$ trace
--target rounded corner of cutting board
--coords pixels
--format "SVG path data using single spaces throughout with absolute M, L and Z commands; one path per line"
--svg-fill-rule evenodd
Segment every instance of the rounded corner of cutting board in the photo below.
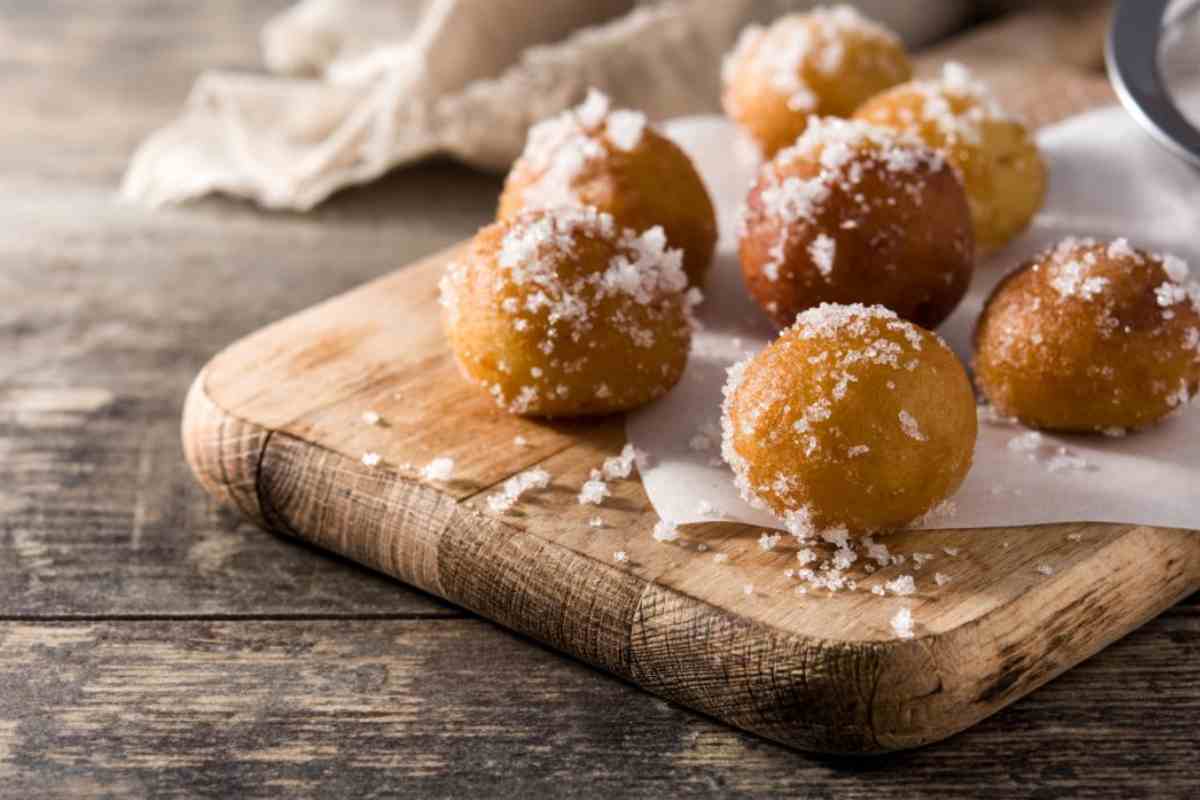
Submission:
M 651 582 L 643 593 L 630 635 L 632 680 L 655 694 L 801 751 L 850 756 L 880 755 L 934 743 L 962 731 L 1007 703 L 1006 692 L 978 691 L 979 684 L 968 676 L 944 673 L 937 663 L 937 653 L 953 646 L 944 641 L 955 631 L 910 639 L 843 641 L 790 633 Z
M 221 356 L 217 355 L 197 374 L 187 394 L 181 419 L 181 439 L 186 460 L 198 482 L 219 503 L 235 507 L 261 527 L 267 527 L 259 497 L 257 484 L 259 463 L 271 430 L 238 417 L 219 406 L 206 392 L 206 379 L 210 366 Z

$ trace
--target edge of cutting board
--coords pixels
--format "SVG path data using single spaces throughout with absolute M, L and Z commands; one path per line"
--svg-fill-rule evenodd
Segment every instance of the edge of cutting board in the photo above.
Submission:
M 428 285 L 450 255 L 441 254 L 274 324 L 228 347 L 202 370 L 189 392 L 181 425 L 186 458 L 205 490 L 266 530 L 308 541 L 483 615 L 671 700 L 796 748 L 833 753 L 876 753 L 919 746 L 959 732 L 1016 700 L 1130 631 L 1200 587 L 1200 538 L 1193 533 L 1128 525 L 1048 526 L 969 533 L 994 549 L 1000 534 L 1017 539 L 1010 553 L 1063 541 L 1068 531 L 1086 531 L 1085 547 L 1071 549 L 1054 575 L 996 588 L 985 610 L 905 639 L 841 635 L 834 625 L 825 636 L 732 601 L 726 607 L 707 600 L 677 572 L 633 561 L 621 566 L 538 530 L 536 524 L 487 515 L 477 501 L 487 489 L 519 470 L 558 459 L 576 443 L 586 443 L 588 462 L 621 446 L 624 430 L 620 418 L 548 430 L 520 465 L 488 475 L 470 487 L 433 485 L 417 478 L 409 465 L 364 466 L 352 451 L 314 441 L 330 435 L 329 407 L 351 405 L 341 419 L 361 413 L 365 400 L 339 396 L 301 420 L 263 411 L 296 387 L 271 376 L 280 362 L 317 371 L 339 358 L 355 358 L 353 343 L 319 351 L 284 334 L 314 331 L 313 320 L 363 304 L 366 294 L 388 291 L 424 309 Z M 613 504 L 628 503 L 642 542 L 653 519 L 639 482 L 633 479 Z M 374 393 L 389 377 L 376 375 L 350 393 Z M 555 508 L 525 513 L 555 517 L 559 525 L 580 526 Z M 431 318 L 422 311 L 413 327 L 428 326 Z

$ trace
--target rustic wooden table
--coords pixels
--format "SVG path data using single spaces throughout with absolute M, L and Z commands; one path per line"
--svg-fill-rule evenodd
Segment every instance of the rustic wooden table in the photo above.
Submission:
M 499 181 L 443 162 L 405 170 L 368 189 L 345 192 L 311 215 L 266 214 L 240 203 L 217 200 L 154 214 L 116 203 L 113 188 L 138 138 L 170 117 L 203 66 L 255 66 L 255 31 L 283 2 L 125 0 L 106 3 L 4 1 L 0 8 L 0 192 L 0 757 L 0 797 L 186 795 L 253 796 L 698 796 L 910 797 L 916 795 L 1195 797 L 1200 790 L 1200 608 L 1194 598 L 969 732 L 924 750 L 865 761 L 812 757 L 782 748 L 682 710 L 414 590 L 317 551 L 260 532 L 209 502 L 183 463 L 178 434 L 181 405 L 190 379 L 213 353 L 242 334 L 467 236 L 492 213 Z

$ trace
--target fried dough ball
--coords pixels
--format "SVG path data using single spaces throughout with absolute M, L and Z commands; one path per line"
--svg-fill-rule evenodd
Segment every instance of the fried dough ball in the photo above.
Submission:
M 925 327 L 934 328 L 953 311 L 966 292 L 973 271 L 974 249 L 967 198 L 956 175 L 943 156 L 913 138 L 865 123 L 831 118 L 814 118 L 802 138 L 764 165 L 746 203 L 740 231 L 739 251 L 744 280 L 750 293 L 780 327 L 790 324 L 798 312 L 824 302 L 880 304 Z
M 1174 410 L 1182 409 L 1200 385 L 1200 285 L 1188 282 L 1188 267 L 1181 259 L 1168 255 L 1154 255 L 1132 248 L 1124 238 L 1105 243 L 1089 239 L 1066 239 L 1010 275 L 992 292 L 976 329 L 975 373 L 978 386 L 999 412 L 1034 427 L 1066 432 L 1102 432 L 1114 435 L 1157 422 Z
M 940 80 L 910 82 L 867 101 L 855 114 L 856 118 L 916 134 L 931 147 L 944 151 L 949 161 L 960 173 L 970 202 L 976 241 L 983 253 L 996 251 L 1026 228 L 1043 203 L 1047 181 L 1045 165 L 1027 128 L 1001 108 L 987 88 L 959 64 L 946 64 Z
M 867 99 L 910 78 L 913 70 L 901 41 L 891 31 L 862 17 L 855 9 L 845 5 L 782 17 L 766 28 L 754 24 L 744 29 L 733 51 L 725 59 L 722 72 L 724 88 L 722 100 L 726 113 L 754 139 L 767 159 L 793 142 L 804 130 L 813 115 L 848 117 Z
M 641 112 L 611 109 L 608 97 L 593 89 L 582 105 L 536 125 L 530 132 L 525 150 L 510 172 L 499 202 L 498 219 L 509 219 L 525 210 L 570 205 L 593 207 L 612 215 L 618 226 L 641 232 L 661 225 L 671 246 L 684 252 L 684 268 L 692 285 L 701 285 L 712 261 L 717 235 L 717 222 L 714 207 L 700 175 L 684 151 L 649 125 Z
M 971 464 L 977 429 L 975 401 L 962 365 L 938 336 L 898 318 L 892 311 L 876 306 L 826 304 L 801 313 L 795 323 L 761 353 L 730 369 L 723 408 L 723 452 L 745 500 L 781 516 L 792 533 L 803 537 L 815 532 L 844 531 L 857 535 L 904 526 L 938 506 L 960 486 Z
M 687 290 L 681 251 L 668 249 L 662 228 L 653 228 L 640 235 L 616 225 L 611 216 L 584 207 L 529 212 L 485 227 L 474 237 L 464 258 L 449 267 L 440 284 L 446 331 L 463 376 L 488 390 L 500 406 L 517 415 L 557 417 L 604 414 L 635 408 L 661 396 L 678 381 L 684 369 L 691 340 L 691 306 L 698 301 L 699 290 Z

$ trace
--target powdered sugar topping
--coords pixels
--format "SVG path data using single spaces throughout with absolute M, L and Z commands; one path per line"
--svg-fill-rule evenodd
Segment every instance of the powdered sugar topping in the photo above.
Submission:
M 898 48 L 900 44 L 895 34 L 867 19 L 851 6 L 841 5 L 832 8 L 817 8 L 807 14 L 795 14 L 782 17 L 768 28 L 752 25 L 743 30 L 734 49 L 725 59 L 722 69 L 723 80 L 726 86 L 730 85 L 743 65 L 765 78 L 770 87 L 785 97 L 788 108 L 794 111 L 814 111 L 818 101 L 805 73 L 836 74 L 843 66 L 847 41 L 851 38 L 883 42 Z
M 927 441 L 927 437 L 921 430 L 918 422 L 914 416 L 906 410 L 901 409 L 898 415 L 900 424 L 905 435 L 917 441 L 923 442 Z
M 982 140 L 984 124 L 995 122 L 1007 122 L 1013 120 L 984 83 L 978 81 L 966 67 L 956 61 L 944 64 L 942 74 L 938 80 L 916 82 L 913 87 L 922 99 L 922 117 L 933 123 L 949 145 L 961 141 L 977 145 Z
M 488 508 L 496 513 L 505 513 L 515 506 L 523 494 L 532 489 L 538 489 L 548 487 L 552 478 L 545 469 L 536 468 L 520 473 L 505 481 L 499 493 L 488 497 Z
M 809 254 L 814 264 L 823 277 L 827 278 L 832 274 L 836 252 L 836 241 L 825 234 L 819 234 L 809 246 Z
M 505 223 L 494 268 L 483 255 L 449 266 L 441 282 L 441 300 L 450 326 L 458 323 L 460 299 L 482 272 L 500 310 L 515 332 L 538 338 L 534 343 L 547 362 L 522 368 L 528 370 L 528 383 L 507 381 L 486 386 L 500 405 L 515 413 L 526 413 L 539 399 L 569 397 L 566 377 L 584 370 L 590 356 L 585 352 L 569 361 L 556 356 L 565 341 L 577 346 L 588 341 L 598 324 L 624 335 L 634 348 L 651 349 L 664 322 L 677 322 L 674 335 L 686 336 L 692 323 L 692 308 L 702 298 L 698 290 L 688 290 L 682 251 L 669 247 L 664 231 L 657 226 L 640 233 L 618 227 L 610 215 L 589 207 L 562 207 L 551 210 L 527 212 Z M 494 367 L 512 378 L 521 378 L 503 358 Z M 590 387 L 598 399 L 612 394 L 607 383 Z M 602 245 L 612 255 L 597 264 L 595 252 Z
M 644 113 L 628 110 L 612 110 L 609 98 L 593 87 L 581 105 L 538 123 L 530 129 L 525 148 L 514 174 L 532 174 L 536 179 L 524 189 L 523 198 L 526 208 L 548 208 L 578 202 L 573 182 L 589 164 L 605 156 L 605 140 L 619 151 L 632 151 L 638 147 L 648 126 Z

